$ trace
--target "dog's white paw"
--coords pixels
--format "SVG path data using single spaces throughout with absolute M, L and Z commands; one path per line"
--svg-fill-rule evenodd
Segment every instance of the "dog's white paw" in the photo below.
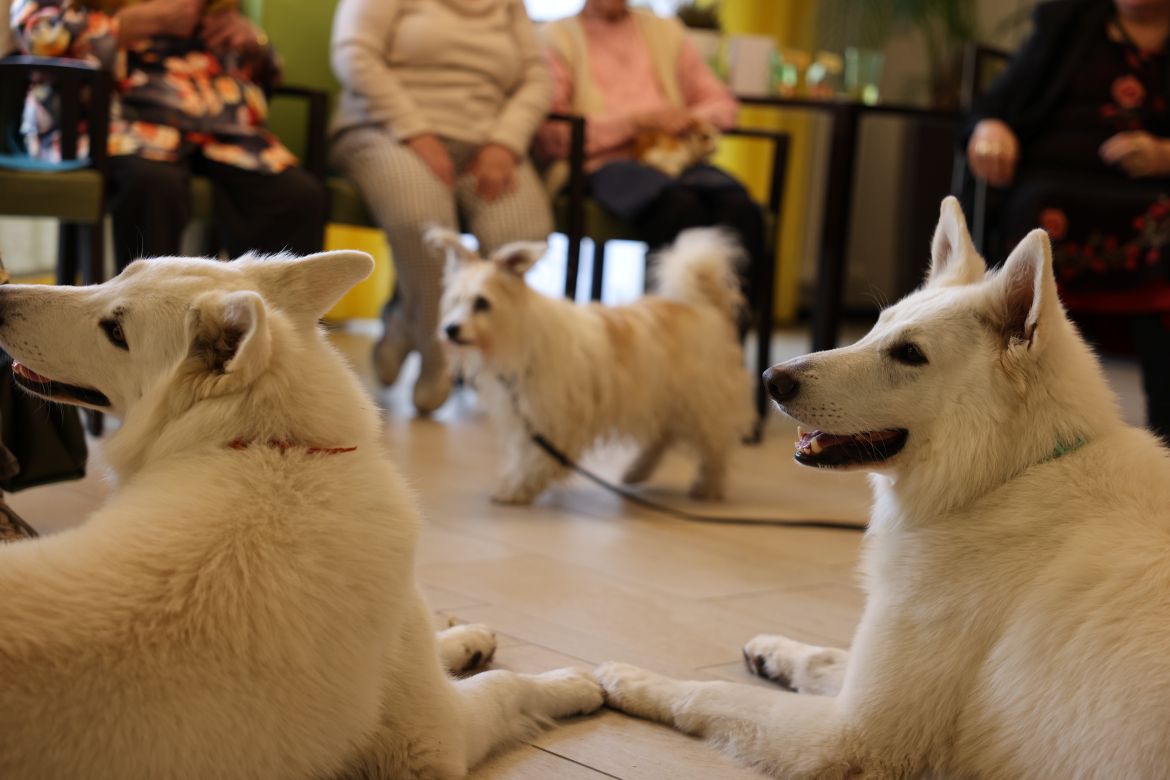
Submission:
M 743 657 L 749 672 L 776 683 L 784 688 L 798 692 L 819 695 L 836 695 L 842 684 L 848 660 L 848 652 L 837 648 L 814 646 L 776 635 L 760 635 L 747 642 L 743 649 Z
M 679 683 L 669 678 L 632 665 L 618 662 L 608 662 L 596 668 L 594 675 L 604 690 L 606 704 L 610 707 L 635 716 L 667 723 L 671 718 L 671 705 Z
M 603 692 L 597 680 L 587 671 L 573 668 L 555 669 L 532 677 L 544 699 L 546 715 L 555 718 L 562 718 L 593 713 L 604 704 Z
M 444 665 L 453 675 L 466 675 L 483 669 L 491 662 L 497 647 L 496 635 L 486 626 L 481 624 L 455 625 L 441 632 L 438 637 L 440 652 Z
M 795 670 L 795 660 L 805 645 L 778 635 L 758 635 L 747 642 L 742 649 L 744 661 L 749 673 L 771 681 L 789 690 L 794 690 L 793 681 Z

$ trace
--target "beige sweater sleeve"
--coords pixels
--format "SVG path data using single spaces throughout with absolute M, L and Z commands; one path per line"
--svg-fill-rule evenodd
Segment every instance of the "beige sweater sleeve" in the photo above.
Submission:
M 410 96 L 387 65 L 384 50 L 401 11 L 401 0 L 341 0 L 334 16 L 331 40 L 331 62 L 334 73 L 345 90 L 351 94 L 361 96 L 366 114 L 374 121 L 387 128 L 396 138 L 404 140 L 436 129 L 429 127 Z
M 520 156 L 526 155 L 534 134 L 549 112 L 552 98 L 552 82 L 534 26 L 527 14 L 522 0 L 509 0 L 514 37 L 523 62 L 524 77 L 522 83 L 510 96 L 489 136 L 490 140 L 501 144 Z

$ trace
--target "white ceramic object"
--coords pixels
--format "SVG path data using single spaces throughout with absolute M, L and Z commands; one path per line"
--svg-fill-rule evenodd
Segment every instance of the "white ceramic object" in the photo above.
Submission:
M 728 47 L 728 60 L 729 86 L 735 94 L 749 96 L 767 96 L 770 92 L 770 78 L 773 56 L 776 49 L 776 41 L 768 36 L 744 35 L 730 36 Z

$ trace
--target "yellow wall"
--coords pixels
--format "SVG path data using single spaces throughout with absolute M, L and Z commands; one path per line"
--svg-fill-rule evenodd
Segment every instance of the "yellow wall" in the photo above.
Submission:
M 810 174 L 808 162 L 809 121 L 798 113 L 782 113 L 768 108 L 743 108 L 740 115 L 740 125 L 783 130 L 792 135 L 777 261 L 776 320 L 793 321 L 796 313 L 805 220 L 803 198 L 799 197 Z M 815 0 L 721 0 L 721 16 L 725 35 L 745 34 L 768 35 L 776 39 L 777 45 L 812 50 L 814 36 Z M 770 170 L 767 145 L 745 140 L 727 139 L 723 143 L 716 160 L 742 179 L 757 198 L 763 198 Z

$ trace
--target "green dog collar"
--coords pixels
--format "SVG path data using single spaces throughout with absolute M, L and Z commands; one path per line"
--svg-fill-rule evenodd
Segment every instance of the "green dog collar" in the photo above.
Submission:
M 1055 460 L 1065 455 L 1075 451 L 1082 447 L 1086 442 L 1083 436 L 1079 436 L 1070 443 L 1059 439 L 1048 460 Z

